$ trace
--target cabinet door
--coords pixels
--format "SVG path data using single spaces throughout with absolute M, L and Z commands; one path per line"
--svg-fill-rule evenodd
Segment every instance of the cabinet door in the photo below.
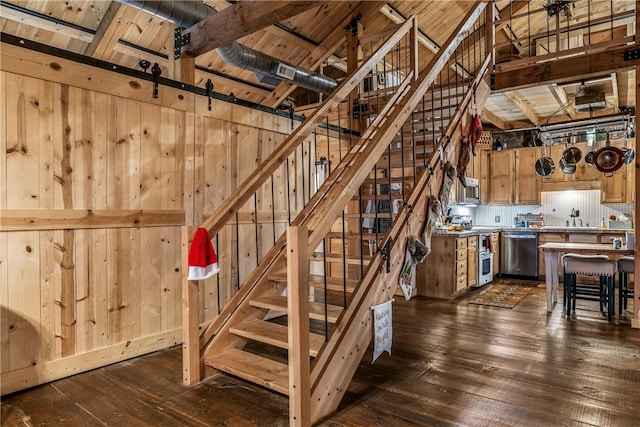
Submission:
M 623 165 L 623 167 L 617 171 L 611 176 L 603 176 L 601 183 L 601 203 L 626 203 L 627 169 L 627 165 Z
M 468 268 L 467 273 L 467 286 L 475 286 L 477 283 L 478 265 L 478 261 L 477 246 L 468 246 L 467 263 Z
M 540 150 L 537 148 L 516 149 L 515 158 L 515 204 L 521 204 L 536 205 L 540 204 L 540 191 L 539 186 L 542 179 L 536 174 L 535 167 L 536 162 L 540 156 Z
M 490 166 L 490 175 L 489 204 L 512 204 L 514 200 L 514 187 L 515 165 L 515 150 L 491 151 Z
M 489 203 L 489 160 L 490 152 L 485 150 L 478 150 L 477 155 L 475 161 L 477 165 L 476 169 L 479 169 L 479 175 L 477 178 L 479 179 L 480 197 L 480 204 L 485 204 Z
M 493 268 L 494 276 L 500 273 L 500 234 L 501 233 L 497 232 L 492 233 L 492 238 L 494 250 L 493 261 Z

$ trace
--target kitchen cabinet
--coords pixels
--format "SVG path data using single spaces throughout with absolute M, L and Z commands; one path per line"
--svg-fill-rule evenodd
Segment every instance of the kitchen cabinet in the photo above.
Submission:
M 522 204 L 535 205 L 540 204 L 540 191 L 539 187 L 540 179 L 535 171 L 535 164 L 540 155 L 540 148 L 524 148 L 491 152 L 490 159 L 488 204 Z
M 601 180 L 601 203 L 625 203 L 627 199 L 626 191 L 627 187 L 627 165 L 623 165 L 621 168 L 610 176 L 603 176 Z
M 478 254 L 477 250 L 478 242 L 478 236 L 468 236 L 467 251 L 467 287 L 475 286 L 478 282 Z
M 514 182 L 516 177 L 515 164 L 515 150 L 503 150 L 501 151 L 492 151 L 490 156 L 489 165 L 489 185 L 488 204 L 512 204 L 514 199 Z
M 500 232 L 492 232 L 493 254 L 493 272 L 494 276 L 500 273 Z
M 535 164 L 539 156 L 539 148 L 526 148 L 515 150 L 515 181 L 514 179 L 515 193 L 514 201 L 516 204 L 529 205 L 540 205 L 540 178 L 535 171 Z
M 423 296 L 447 299 L 453 298 L 467 291 L 469 287 L 477 283 L 477 235 L 462 237 L 456 234 L 449 235 L 433 235 L 431 243 L 431 252 L 423 263 L 417 265 L 416 284 L 418 295 Z

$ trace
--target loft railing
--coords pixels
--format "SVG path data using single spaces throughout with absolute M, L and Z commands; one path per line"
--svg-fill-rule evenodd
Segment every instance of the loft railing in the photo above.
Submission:
M 629 0 L 616 1 L 610 0 L 599 1 L 585 0 L 568 1 L 560 0 L 546 0 L 542 3 L 527 1 L 511 2 L 501 10 L 496 9 L 495 32 L 496 36 L 495 49 L 496 71 L 504 71 L 536 62 L 541 62 L 557 59 L 560 53 L 563 57 L 601 51 L 633 42 L 636 2 Z

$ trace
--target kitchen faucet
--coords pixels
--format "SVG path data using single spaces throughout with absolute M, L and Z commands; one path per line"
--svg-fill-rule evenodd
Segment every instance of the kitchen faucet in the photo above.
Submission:
M 573 221 L 572 222 L 572 226 L 575 227 L 576 227 L 576 218 L 579 217 L 579 210 L 577 210 L 574 208 L 572 208 L 570 215 Z M 580 222 L 580 227 L 582 227 L 582 219 L 578 218 Z

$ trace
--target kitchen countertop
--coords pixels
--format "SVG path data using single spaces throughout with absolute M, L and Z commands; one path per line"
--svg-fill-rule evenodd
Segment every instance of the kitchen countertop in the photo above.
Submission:
M 448 236 L 463 237 L 476 235 L 480 233 L 508 231 L 521 231 L 545 233 L 545 232 L 554 233 L 569 233 L 592 234 L 601 234 L 605 233 L 610 234 L 621 234 L 623 235 L 628 232 L 634 233 L 634 229 L 613 229 L 607 228 L 585 227 L 548 226 L 540 228 L 510 227 L 484 226 L 474 226 L 471 230 L 451 231 L 444 229 L 436 229 L 432 232 L 434 236 Z

